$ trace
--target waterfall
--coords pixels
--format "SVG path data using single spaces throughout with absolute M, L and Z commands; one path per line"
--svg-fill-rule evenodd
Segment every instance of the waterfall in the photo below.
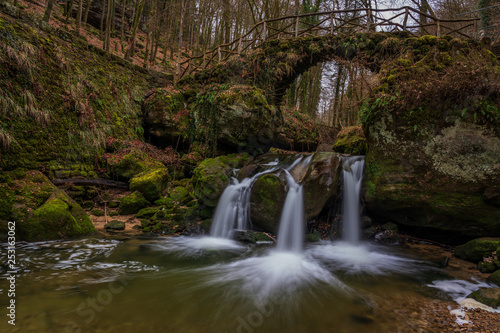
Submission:
M 225 238 L 229 239 L 233 237 L 234 230 L 245 230 L 249 229 L 250 219 L 250 197 L 252 185 L 258 178 L 264 174 L 276 171 L 276 167 L 256 174 L 252 177 L 246 178 L 239 182 L 236 178 L 232 177 L 232 184 L 226 187 L 217 205 L 210 231 L 211 236 L 219 238 Z
M 343 162 L 343 203 L 342 207 L 343 211 L 343 238 L 350 243 L 358 243 L 360 239 L 360 222 L 361 218 L 360 209 L 360 199 L 362 182 L 364 165 L 364 156 L 355 156 L 353 157 L 347 157 Z
M 285 172 L 289 189 L 285 200 L 279 225 L 277 248 L 279 251 L 292 252 L 302 252 L 303 248 L 304 229 L 305 225 L 304 216 L 303 190 L 301 185 L 297 184 L 287 169 Z

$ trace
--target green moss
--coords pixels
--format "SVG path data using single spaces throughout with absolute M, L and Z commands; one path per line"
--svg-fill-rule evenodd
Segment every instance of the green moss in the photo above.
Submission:
M 103 210 L 97 209 L 95 209 L 91 211 L 92 215 L 97 216 L 104 216 L 104 214 Z
M 115 220 L 113 220 L 105 224 L 104 228 L 108 230 L 124 230 L 125 228 L 125 223 L 121 221 Z
M 32 217 L 25 221 L 19 223 L 19 234 L 21 238 L 30 241 L 54 239 L 82 236 L 95 231 L 95 229 L 87 215 L 80 206 L 61 193 L 55 193 L 39 208 L 35 210 Z
M 487 257 L 491 255 L 493 251 L 495 251 L 499 245 L 500 241 L 489 239 L 481 238 L 479 239 L 475 239 L 466 243 L 455 248 L 455 256 L 467 260 L 474 262 L 478 262 L 484 259 L 482 257 Z
M 136 191 L 124 197 L 120 201 L 119 209 L 118 211 L 120 215 L 134 214 L 138 212 L 143 208 L 150 204 L 149 203 L 140 192 Z
M 364 135 L 363 130 L 358 126 L 354 126 L 343 129 L 338 135 L 336 141 L 333 146 L 333 150 L 340 153 L 344 153 L 354 155 L 365 155 L 367 147 L 366 139 Z
M 500 307 L 500 288 L 482 288 L 477 291 L 474 292 L 467 297 L 469 297 L 474 299 L 482 303 L 495 309 L 499 307 Z
M 140 173 L 134 176 L 130 181 L 129 187 L 131 191 L 137 191 L 141 192 L 148 201 L 152 202 L 160 198 L 168 180 L 168 170 L 163 166 L 160 168 L 151 170 L 147 170 Z
M 265 174 L 257 179 L 252 187 L 251 198 L 251 214 L 253 223 L 268 232 L 277 232 L 282 207 L 284 202 L 285 194 L 284 183 L 275 174 Z
M 156 213 L 162 209 L 162 207 L 150 207 L 148 208 L 144 208 L 138 211 L 136 215 L 137 218 L 142 219 L 147 219 L 153 217 Z
M 499 286 L 500 286 L 500 270 L 497 270 L 488 277 L 487 281 L 495 284 Z
M 483 273 L 491 273 L 495 272 L 498 268 L 496 266 L 493 262 L 482 261 L 478 263 L 478 270 Z

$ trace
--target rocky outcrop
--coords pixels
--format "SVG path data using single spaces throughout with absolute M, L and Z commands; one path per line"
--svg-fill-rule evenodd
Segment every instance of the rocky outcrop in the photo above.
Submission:
M 96 231 L 85 211 L 72 199 L 64 192 L 55 187 L 44 174 L 37 171 L 17 171 L 3 174 L 0 186 L 0 195 L 2 199 L 0 207 L 0 233 L 7 233 L 7 221 L 16 221 L 16 235 L 19 240 L 33 241 L 71 238 L 85 235 Z
M 343 129 L 338 133 L 336 141 L 333 146 L 333 150 L 337 152 L 346 154 L 355 155 L 366 155 L 366 139 L 363 131 L 360 126 L 353 126 L 351 127 L 347 127 Z
M 464 42 L 427 36 L 420 38 L 411 38 L 407 42 L 414 50 L 402 49 L 401 57 L 384 65 L 381 70 L 381 85 L 375 89 L 376 96 L 363 106 L 362 115 L 363 127 L 367 135 L 368 149 L 366 160 L 366 202 L 369 214 L 385 221 L 394 221 L 425 237 L 434 238 L 447 242 L 485 236 L 500 236 L 500 116 L 499 112 L 500 85 L 489 83 L 499 81 L 497 61 L 488 50 L 474 42 Z
M 301 161 L 294 166 L 289 172 L 298 183 L 302 184 L 303 190 L 306 223 L 313 221 L 324 211 L 334 204 L 339 192 L 341 170 L 340 155 L 336 153 L 316 153 L 312 155 L 289 155 L 272 153 L 259 157 L 258 162 L 265 164 L 278 161 L 285 168 L 302 157 Z M 265 174 L 256 180 L 251 193 L 251 219 L 253 224 L 266 231 L 277 233 L 282 210 L 288 188 L 282 169 L 270 174 Z M 246 169 L 256 172 L 257 168 L 250 164 Z M 246 173 L 245 168 L 241 172 Z

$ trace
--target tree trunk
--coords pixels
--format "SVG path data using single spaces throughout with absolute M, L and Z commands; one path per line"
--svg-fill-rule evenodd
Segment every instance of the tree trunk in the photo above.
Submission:
M 67 8 L 66 14 L 65 23 L 68 23 L 69 18 L 71 15 L 74 2 L 74 0 L 71 0 L 69 3 L 69 4 Z
M 87 0 L 84 12 L 84 16 L 83 21 L 86 25 L 88 20 L 88 16 L 90 9 L 91 5 L 93 0 Z
M 80 34 L 82 18 L 83 4 L 83 0 L 79 0 L 78 9 L 77 17 L 76 28 L 77 34 Z
M 129 43 L 129 47 L 125 56 L 125 60 L 130 60 L 134 55 L 135 44 L 135 40 L 137 35 L 137 31 L 142 14 L 145 3 L 145 0 L 137 0 L 136 11 L 134 19 L 132 31 L 132 35 Z
M 50 18 L 52 13 L 53 7 L 55 3 L 55 0 L 49 0 L 47 4 L 47 6 L 44 15 L 42 19 L 43 22 L 45 22 L 49 23 Z

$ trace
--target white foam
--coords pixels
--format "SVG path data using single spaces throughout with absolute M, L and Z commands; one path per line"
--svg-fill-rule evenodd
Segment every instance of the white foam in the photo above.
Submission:
M 269 255 L 261 257 L 253 257 L 226 264 L 218 264 L 205 269 L 210 271 L 209 274 L 211 277 L 207 283 L 211 285 L 224 285 L 224 287 L 233 288 L 246 292 L 249 296 L 254 297 L 259 300 L 281 293 L 293 294 L 303 287 L 309 287 L 323 283 L 333 286 L 337 289 L 344 292 L 350 292 L 350 288 L 343 283 L 331 273 L 325 269 L 316 261 L 312 259 L 296 253 L 275 251 L 270 251 Z
M 246 247 L 233 240 L 224 238 L 204 236 L 202 237 L 176 237 L 168 238 L 163 242 L 158 244 L 154 244 L 153 248 L 163 251 L 170 252 L 174 252 L 179 255 L 184 256 L 197 256 L 210 251 L 243 251 L 247 249 Z
M 342 270 L 349 274 L 357 274 L 364 273 L 372 275 L 386 275 L 394 273 L 410 273 L 416 271 L 416 267 L 417 261 L 395 256 L 390 254 L 384 253 L 382 248 L 377 247 L 366 244 L 361 244 L 355 245 L 348 242 L 340 242 L 329 243 L 312 246 L 307 252 L 307 254 L 327 264 L 332 268 L 338 270 Z

